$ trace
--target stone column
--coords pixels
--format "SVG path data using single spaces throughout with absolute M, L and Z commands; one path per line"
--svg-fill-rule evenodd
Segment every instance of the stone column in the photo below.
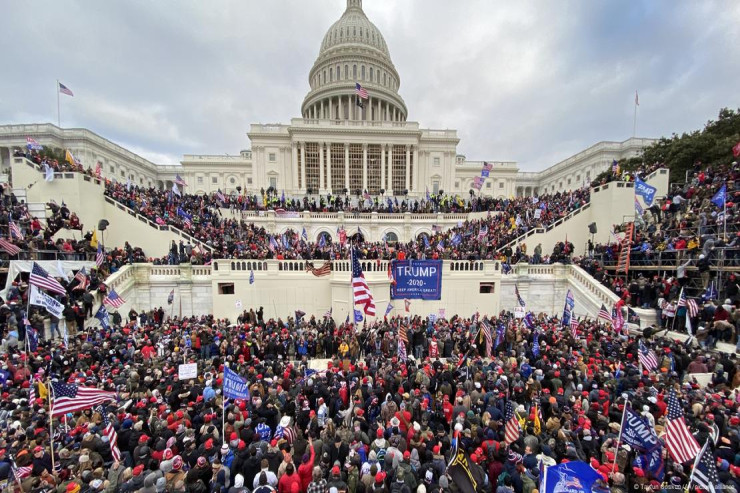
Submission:
M 383 143 L 381 146 L 381 156 L 380 160 L 381 168 L 381 181 L 380 187 L 387 190 L 386 181 L 385 165 L 386 161 L 386 147 Z
M 324 105 L 323 98 L 320 103 L 320 111 L 319 118 L 322 119 L 324 118 Z
M 364 120 L 368 121 L 372 120 L 372 101 L 371 96 L 368 96 L 368 100 L 364 103 L 365 110 L 364 108 L 365 115 L 364 116 Z
M 338 112 L 337 119 L 342 120 L 344 119 L 343 105 L 342 102 L 343 99 L 341 95 L 338 98 Z
M 292 179 L 293 183 L 291 188 L 297 192 L 298 186 L 298 169 L 297 165 L 298 159 L 297 142 L 291 142 L 291 159 Z
M 406 144 L 406 162 L 405 160 L 406 165 L 405 184 L 405 188 L 406 190 L 410 190 L 410 146 Z
M 378 99 L 377 106 L 377 116 L 376 120 L 378 121 L 382 121 L 381 105 L 381 101 L 382 100 Z
M 300 193 L 307 188 L 306 185 L 306 173 L 305 150 L 305 142 L 300 142 L 301 164 L 301 186 L 299 192 Z
M 420 175 L 419 154 L 419 148 L 415 145 L 413 148 L 413 159 L 414 177 L 414 181 L 410 183 L 411 187 L 409 190 L 420 190 L 420 180 L 419 182 Z
M 389 143 L 388 148 L 388 185 L 386 189 L 392 194 L 393 192 L 393 178 L 392 180 L 393 172 L 393 145 Z
M 367 190 L 367 144 L 363 144 L 363 162 L 362 160 L 363 169 L 362 178 L 363 178 L 362 182 L 362 186 L 363 190 Z
M 345 142 L 344 146 L 345 152 L 345 187 L 348 191 L 349 189 L 349 144 Z
M 319 153 L 319 188 L 318 193 L 322 192 L 324 188 L 324 158 L 323 160 L 324 154 L 323 150 L 324 148 L 324 143 L 320 141 L 318 145 Z
M 331 142 L 326 143 L 327 149 L 327 181 L 326 190 L 330 193 L 332 193 L 332 182 L 331 165 L 332 161 L 331 156 Z

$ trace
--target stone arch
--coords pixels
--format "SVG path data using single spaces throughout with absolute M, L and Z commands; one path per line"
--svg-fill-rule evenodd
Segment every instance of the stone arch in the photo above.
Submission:
M 319 242 L 321 236 L 324 235 L 328 235 L 332 242 L 335 241 L 335 235 L 332 234 L 332 230 L 330 228 L 326 227 L 319 227 L 315 232 L 314 230 L 315 242 Z
M 387 228 L 382 231 L 381 236 L 381 241 L 384 236 L 388 235 L 387 241 L 390 242 L 398 242 L 402 241 L 402 235 L 400 231 L 398 229 L 394 228 Z M 394 239 L 390 239 L 390 235 L 394 235 L 395 237 Z
M 414 229 L 413 236 L 412 234 L 413 239 L 417 239 L 422 234 L 426 234 L 430 239 L 433 235 L 431 229 L 427 227 L 420 227 L 415 230 Z

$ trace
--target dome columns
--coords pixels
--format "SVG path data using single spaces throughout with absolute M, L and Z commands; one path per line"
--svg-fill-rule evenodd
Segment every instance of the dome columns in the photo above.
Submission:
M 371 93 L 367 100 L 362 100 L 363 107 L 357 105 L 357 96 L 353 93 L 347 94 L 331 95 L 316 99 L 305 105 L 302 116 L 306 119 L 327 120 L 373 121 L 380 122 L 384 121 L 397 122 L 406 121 L 406 110 L 393 101 L 389 101 L 381 96 L 376 96 Z

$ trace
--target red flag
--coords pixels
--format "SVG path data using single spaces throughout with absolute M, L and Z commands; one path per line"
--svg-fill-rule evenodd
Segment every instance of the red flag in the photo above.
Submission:
M 738 157 L 740 157 L 740 140 L 733 148 L 733 156 L 737 158 Z

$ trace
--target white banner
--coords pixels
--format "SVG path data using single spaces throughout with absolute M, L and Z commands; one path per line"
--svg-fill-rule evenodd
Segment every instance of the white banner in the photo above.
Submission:
M 30 304 L 44 307 L 51 314 L 58 318 L 62 318 L 62 314 L 64 309 L 64 305 L 49 295 L 41 291 L 35 286 L 30 286 Z
M 180 380 L 192 379 L 197 377 L 197 363 L 190 363 L 186 364 L 180 364 L 178 370 L 178 375 Z

